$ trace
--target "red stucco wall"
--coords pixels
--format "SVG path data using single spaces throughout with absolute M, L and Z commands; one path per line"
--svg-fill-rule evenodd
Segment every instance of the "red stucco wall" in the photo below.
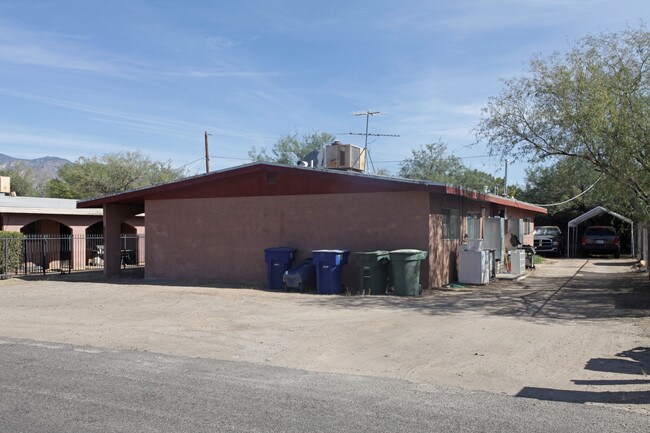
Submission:
M 425 192 L 402 192 L 396 193 L 329 194 L 275 197 L 252 197 L 147 201 L 145 206 L 146 218 L 146 279 L 202 280 L 263 285 L 266 280 L 265 247 L 290 246 L 298 249 L 298 260 L 311 256 L 312 249 L 347 249 L 354 251 L 390 250 L 404 248 L 429 249 L 429 194 Z M 344 272 L 344 284 L 356 287 L 356 268 L 352 262 Z M 422 287 L 428 287 L 429 269 L 425 260 L 422 267 Z
M 146 278 L 186 281 L 211 281 L 253 285 L 264 288 L 266 279 L 265 247 L 290 246 L 298 249 L 297 263 L 310 255 L 313 249 L 346 249 L 354 251 L 390 250 L 408 248 L 427 250 L 430 256 L 421 265 L 422 288 L 441 287 L 457 280 L 456 263 L 457 251 L 466 232 L 466 212 L 478 212 L 484 217 L 489 216 L 490 208 L 488 204 L 454 196 L 424 192 L 393 192 L 386 193 L 328 194 L 273 197 L 249 197 L 167 200 L 151 200 L 146 202 Z M 442 211 L 444 207 L 458 209 L 460 214 L 460 238 L 455 240 L 442 240 Z M 344 273 L 344 285 L 356 287 L 356 267 L 352 259 Z M 530 213 L 517 211 L 517 217 L 534 216 Z

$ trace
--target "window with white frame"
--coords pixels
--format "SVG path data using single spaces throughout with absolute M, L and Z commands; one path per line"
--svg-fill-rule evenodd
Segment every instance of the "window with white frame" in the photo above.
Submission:
M 480 239 L 480 226 L 481 214 L 477 212 L 468 212 L 466 218 L 466 231 L 468 239 Z
M 453 240 L 460 239 L 460 213 L 458 209 L 442 208 L 443 222 L 443 239 L 448 239 Z

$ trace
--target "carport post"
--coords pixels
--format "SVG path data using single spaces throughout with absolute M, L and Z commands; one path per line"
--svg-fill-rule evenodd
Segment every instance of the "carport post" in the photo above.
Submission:
M 136 215 L 144 212 L 143 206 L 137 206 L 113 204 L 104 204 L 103 209 L 104 231 L 104 276 L 111 276 L 119 275 L 121 266 L 121 225 L 123 221 Z

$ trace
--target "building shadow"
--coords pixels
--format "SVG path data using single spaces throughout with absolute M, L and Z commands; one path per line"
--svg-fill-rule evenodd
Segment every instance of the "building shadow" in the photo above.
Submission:
M 525 387 L 516 395 L 517 397 L 530 398 L 540 400 L 575 403 L 600 403 L 623 404 L 646 404 L 650 403 L 650 391 L 592 391 L 562 390 L 547 388 Z
M 550 276 L 536 277 L 534 273 L 523 281 L 492 281 L 486 286 L 457 285 L 444 289 L 425 289 L 422 296 L 407 298 L 387 295 L 369 296 L 316 295 L 312 292 L 304 294 L 305 305 L 316 305 L 323 308 L 339 309 L 382 308 L 405 309 L 428 315 L 448 315 L 469 313 L 510 317 L 536 321 L 591 320 L 614 318 L 650 317 L 650 282 L 645 274 L 632 272 L 618 273 L 600 273 L 580 272 L 579 277 L 563 276 Z M 126 268 L 117 276 L 107 277 L 100 271 L 75 272 L 63 275 L 53 274 L 16 277 L 34 282 L 39 280 L 105 284 L 244 289 L 264 289 L 264 285 L 225 282 L 216 280 L 200 281 L 144 280 L 144 268 Z M 300 298 L 294 298 L 294 302 L 301 302 Z
M 614 358 L 593 358 L 587 361 L 585 369 L 593 371 L 606 372 L 618 374 L 637 375 L 643 377 L 639 379 L 587 380 L 576 380 L 572 381 L 575 385 L 586 386 L 617 386 L 650 384 L 650 380 L 646 378 L 650 372 L 650 347 L 637 347 L 616 354 Z M 533 387 L 525 387 L 517 393 L 516 397 L 532 398 L 542 400 L 582 403 L 645 404 L 650 404 L 650 390 L 611 391 L 605 390 L 599 391 L 566 390 L 560 389 Z
M 579 278 L 557 277 L 528 278 L 521 281 L 495 281 L 486 286 L 469 286 L 457 285 L 441 290 L 424 290 L 423 296 L 406 298 L 391 296 L 325 296 L 306 299 L 306 303 L 318 305 L 323 308 L 337 309 L 384 308 L 407 309 L 430 315 L 448 315 L 469 313 L 509 317 L 546 322 L 570 320 L 594 320 L 618 318 L 650 317 L 650 282 L 645 274 L 631 273 L 606 274 L 590 273 L 581 274 Z

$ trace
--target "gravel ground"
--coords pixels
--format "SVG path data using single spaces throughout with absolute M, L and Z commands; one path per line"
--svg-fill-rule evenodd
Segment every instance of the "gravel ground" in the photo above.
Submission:
M 0 336 L 88 346 L 237 361 L 322 372 L 343 373 L 408 380 L 415 383 L 446 386 L 516 395 L 530 398 L 606 405 L 650 414 L 650 289 L 646 275 L 633 271 L 631 259 L 564 259 L 548 261 L 522 281 L 496 281 L 485 287 L 464 287 L 433 291 L 417 298 L 354 296 L 323 296 L 295 293 L 276 293 L 253 289 L 179 285 L 126 278 L 107 280 L 93 273 L 33 279 L 13 279 L 0 282 Z

